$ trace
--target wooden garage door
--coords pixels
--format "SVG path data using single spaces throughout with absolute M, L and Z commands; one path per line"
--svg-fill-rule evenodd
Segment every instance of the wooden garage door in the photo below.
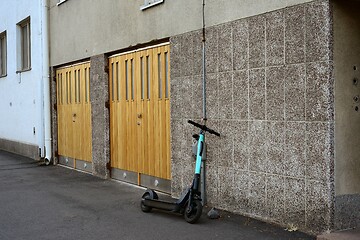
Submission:
M 61 68 L 56 71 L 57 89 L 58 134 L 58 153 L 60 156 L 60 163 L 84 170 L 91 171 L 92 150 L 91 115 L 90 92 L 90 83 L 89 79 L 90 75 L 90 62 L 74 65 L 69 67 Z
M 112 176 L 119 179 L 131 182 L 137 183 L 144 186 L 149 186 L 167 191 L 171 177 L 170 171 L 170 95 L 169 44 L 163 45 L 131 52 L 109 58 L 110 115 L 111 165 L 113 169 Z

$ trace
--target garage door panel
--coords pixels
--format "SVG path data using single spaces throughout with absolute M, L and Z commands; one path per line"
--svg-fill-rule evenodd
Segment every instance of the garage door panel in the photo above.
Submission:
M 74 159 L 73 167 L 80 164 L 76 164 L 76 160 L 87 162 L 91 162 L 92 158 L 91 110 L 90 95 L 90 63 L 83 63 L 77 65 L 61 68 L 56 71 L 57 87 L 57 98 L 58 120 L 58 152 L 62 157 Z
M 155 47 L 124 54 L 109 58 L 110 71 L 109 75 L 110 95 L 110 120 L 111 150 L 111 166 L 121 170 L 138 173 L 138 182 L 141 186 L 141 175 L 165 179 L 170 180 L 170 104 L 169 106 L 170 93 L 169 86 L 170 78 L 169 45 L 162 45 L 164 46 Z

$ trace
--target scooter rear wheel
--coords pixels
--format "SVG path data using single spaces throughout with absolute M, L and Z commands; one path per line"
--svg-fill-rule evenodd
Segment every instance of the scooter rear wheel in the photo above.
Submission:
M 199 219 L 202 213 L 202 205 L 200 201 L 198 200 L 193 200 L 192 203 L 192 209 L 193 210 L 189 211 L 189 206 L 187 203 L 184 213 L 184 217 L 187 222 L 192 224 L 197 222 Z
M 141 210 L 144 212 L 150 212 L 152 209 L 152 207 L 146 206 L 143 204 L 143 201 L 141 201 Z M 147 192 L 143 194 L 142 199 L 151 199 L 150 193 Z

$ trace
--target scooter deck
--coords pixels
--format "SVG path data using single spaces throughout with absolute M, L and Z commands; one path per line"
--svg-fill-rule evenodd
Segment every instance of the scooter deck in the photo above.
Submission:
M 166 201 L 151 199 L 142 199 L 143 204 L 146 206 L 159 209 L 166 210 L 166 211 L 179 212 L 181 207 L 174 201 L 175 202 Z

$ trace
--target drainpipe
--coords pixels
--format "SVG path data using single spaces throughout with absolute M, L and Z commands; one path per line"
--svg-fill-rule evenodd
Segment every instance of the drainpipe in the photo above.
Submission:
M 44 132 L 45 154 L 45 164 L 48 165 L 52 162 L 52 149 L 51 126 L 51 118 L 50 95 L 50 82 L 49 59 L 49 30 L 48 26 L 49 22 L 49 13 L 48 9 L 49 4 L 49 0 L 41 0 L 41 17 L 42 25 L 41 23 L 42 41 L 42 58 L 43 62 L 42 67 L 43 96 L 44 97 L 43 101 L 44 121 Z
M 202 55 L 202 83 L 203 87 L 202 91 L 203 97 L 203 124 L 206 125 L 207 118 L 206 111 L 206 65 L 205 61 L 206 57 L 206 49 L 205 28 L 205 0 L 203 0 L 202 3 Z M 206 185 L 206 165 L 205 161 L 202 161 L 201 165 L 202 169 L 200 179 L 201 177 L 201 194 L 202 204 L 205 205 L 207 204 Z

